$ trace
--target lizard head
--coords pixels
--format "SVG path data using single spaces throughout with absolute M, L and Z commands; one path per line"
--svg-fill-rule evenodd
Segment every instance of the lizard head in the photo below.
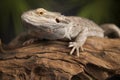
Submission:
M 70 24 L 70 20 L 67 19 L 64 15 L 62 15 L 60 13 L 57 12 L 51 12 L 51 11 L 48 11 L 42 8 L 39 8 L 34 10 L 30 10 L 30 11 L 28 11 L 22 14 L 21 18 L 22 18 L 23 24 L 25 27 L 27 27 L 28 30 L 30 30 L 30 31 L 35 33 L 35 35 L 39 35 L 40 34 L 44 35 L 44 37 L 46 37 L 46 38 L 49 37 L 50 38 L 51 37 L 52 39 L 54 38 L 59 39 L 59 38 L 63 38 L 66 33 L 66 29 L 68 29 L 67 27 L 69 27 Z M 54 36 L 53 38 L 51 36 Z

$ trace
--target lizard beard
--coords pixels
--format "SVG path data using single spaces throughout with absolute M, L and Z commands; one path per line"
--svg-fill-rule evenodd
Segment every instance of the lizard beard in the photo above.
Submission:
M 64 37 L 69 39 L 70 40 L 71 40 L 71 36 L 70 36 L 72 28 L 73 23 L 71 23 L 67 26 L 66 26 L 65 30 L 65 34 Z

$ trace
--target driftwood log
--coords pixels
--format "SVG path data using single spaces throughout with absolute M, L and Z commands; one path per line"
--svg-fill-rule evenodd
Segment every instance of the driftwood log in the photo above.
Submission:
M 42 41 L 22 47 L 16 49 L 10 50 L 5 51 L 0 53 L 0 80 L 120 80 L 120 39 L 113 39 L 101 38 L 91 37 L 89 38 L 88 38 L 84 46 L 84 50 L 85 51 L 80 53 L 80 57 L 78 57 L 75 55 L 69 55 L 71 48 L 68 48 L 68 42 L 60 41 Z

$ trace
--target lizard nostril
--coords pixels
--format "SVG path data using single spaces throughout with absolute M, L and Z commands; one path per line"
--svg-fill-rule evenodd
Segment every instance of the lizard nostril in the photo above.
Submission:
M 58 24 L 59 22 L 61 21 L 57 18 L 55 19 Z

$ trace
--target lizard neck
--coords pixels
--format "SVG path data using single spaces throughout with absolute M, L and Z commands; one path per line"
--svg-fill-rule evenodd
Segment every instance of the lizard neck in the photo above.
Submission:
M 67 25 L 65 29 L 65 33 L 64 37 L 69 39 L 70 40 L 71 40 L 71 36 L 70 36 L 73 25 L 72 21 L 71 23 L 68 24 L 68 27 Z

